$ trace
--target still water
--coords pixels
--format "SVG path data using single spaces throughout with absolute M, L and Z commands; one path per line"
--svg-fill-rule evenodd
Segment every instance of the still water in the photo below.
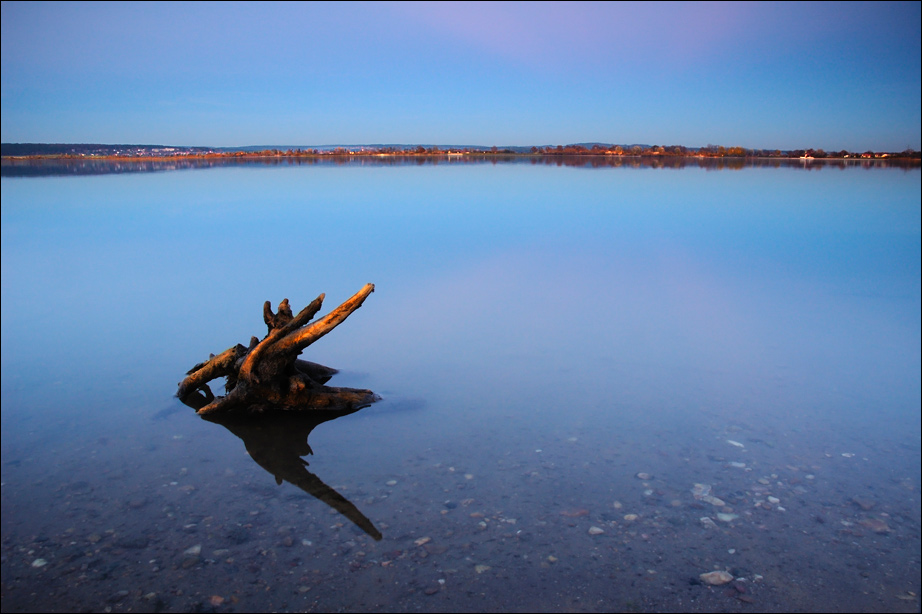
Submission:
M 2 605 L 4 611 L 825 611 L 920 611 L 920 169 L 789 164 L 656 168 L 522 159 L 479 163 L 230 164 L 156 172 L 157 165 L 16 171 L 5 166 L 2 181 Z M 264 331 L 262 302 L 289 299 L 295 312 L 325 292 L 325 314 L 370 281 L 377 287 L 361 309 L 302 356 L 341 370 L 329 384 L 373 389 L 383 401 L 326 423 L 271 424 L 260 430 L 206 422 L 172 396 L 192 365 Z M 700 574 L 727 570 L 733 581 L 709 586 Z

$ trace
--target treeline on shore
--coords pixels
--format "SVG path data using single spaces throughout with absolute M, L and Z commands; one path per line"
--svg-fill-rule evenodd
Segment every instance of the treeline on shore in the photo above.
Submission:
M 145 145 L 2 143 L 0 147 L 0 156 L 7 158 L 45 157 L 50 158 L 165 158 L 192 157 L 219 158 L 258 157 L 393 156 L 488 156 L 492 155 L 589 156 L 631 156 L 733 158 L 879 159 L 920 159 L 920 151 L 909 149 L 899 152 L 879 152 L 875 151 L 855 152 L 844 150 L 829 152 L 819 149 L 768 150 L 716 145 L 694 148 L 682 146 L 589 144 L 521 147 L 447 147 L 415 145 L 411 146 L 349 146 L 290 148 L 219 148 Z

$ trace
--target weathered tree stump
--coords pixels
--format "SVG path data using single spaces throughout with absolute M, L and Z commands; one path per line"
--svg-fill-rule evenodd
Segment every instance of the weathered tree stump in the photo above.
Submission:
M 248 347 L 239 344 L 193 367 L 179 386 L 177 396 L 185 403 L 195 408 L 198 414 L 232 411 L 262 412 L 274 409 L 287 410 L 319 410 L 348 411 L 369 405 L 380 398 L 369 390 L 329 387 L 324 385 L 337 371 L 329 367 L 298 359 L 302 351 L 344 321 L 374 290 L 374 284 L 366 284 L 361 290 L 323 318 L 311 323 L 312 318 L 320 311 L 324 297 L 323 293 L 295 316 L 286 298 L 281 302 L 276 313 L 272 313 L 270 301 L 265 301 L 263 313 L 268 333 L 262 340 L 252 337 Z M 225 396 L 215 397 L 207 383 L 221 377 L 226 378 Z

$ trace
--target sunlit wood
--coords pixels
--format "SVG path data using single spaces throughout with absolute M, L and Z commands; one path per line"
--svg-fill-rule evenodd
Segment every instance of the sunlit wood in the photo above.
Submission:
M 374 284 L 366 284 L 361 290 L 324 317 L 311 324 L 311 320 L 321 309 L 324 298 L 322 294 L 296 315 L 292 314 L 287 298 L 280 303 L 277 313 L 273 313 L 269 301 L 264 304 L 264 319 L 269 332 L 261 341 L 253 336 L 248 347 L 239 344 L 194 366 L 179 385 L 177 396 L 200 414 L 228 411 L 262 412 L 273 409 L 288 410 L 348 410 L 371 404 L 380 398 L 370 390 L 330 387 L 324 384 L 336 373 L 335 369 L 297 358 L 304 349 L 331 331 L 362 305 L 364 301 L 374 290 Z M 207 383 L 221 377 L 226 377 L 225 396 L 215 397 Z

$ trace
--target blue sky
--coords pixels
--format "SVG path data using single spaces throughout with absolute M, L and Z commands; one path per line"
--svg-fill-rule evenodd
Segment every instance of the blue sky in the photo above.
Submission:
M 403 143 L 419 144 L 540 145 L 597 141 L 627 144 L 740 145 L 745 147 L 901 150 L 922 148 L 922 3 L 903 3 L 422 3 L 106 3 L 2 2 L 2 142 L 131 143 L 220 146 Z

